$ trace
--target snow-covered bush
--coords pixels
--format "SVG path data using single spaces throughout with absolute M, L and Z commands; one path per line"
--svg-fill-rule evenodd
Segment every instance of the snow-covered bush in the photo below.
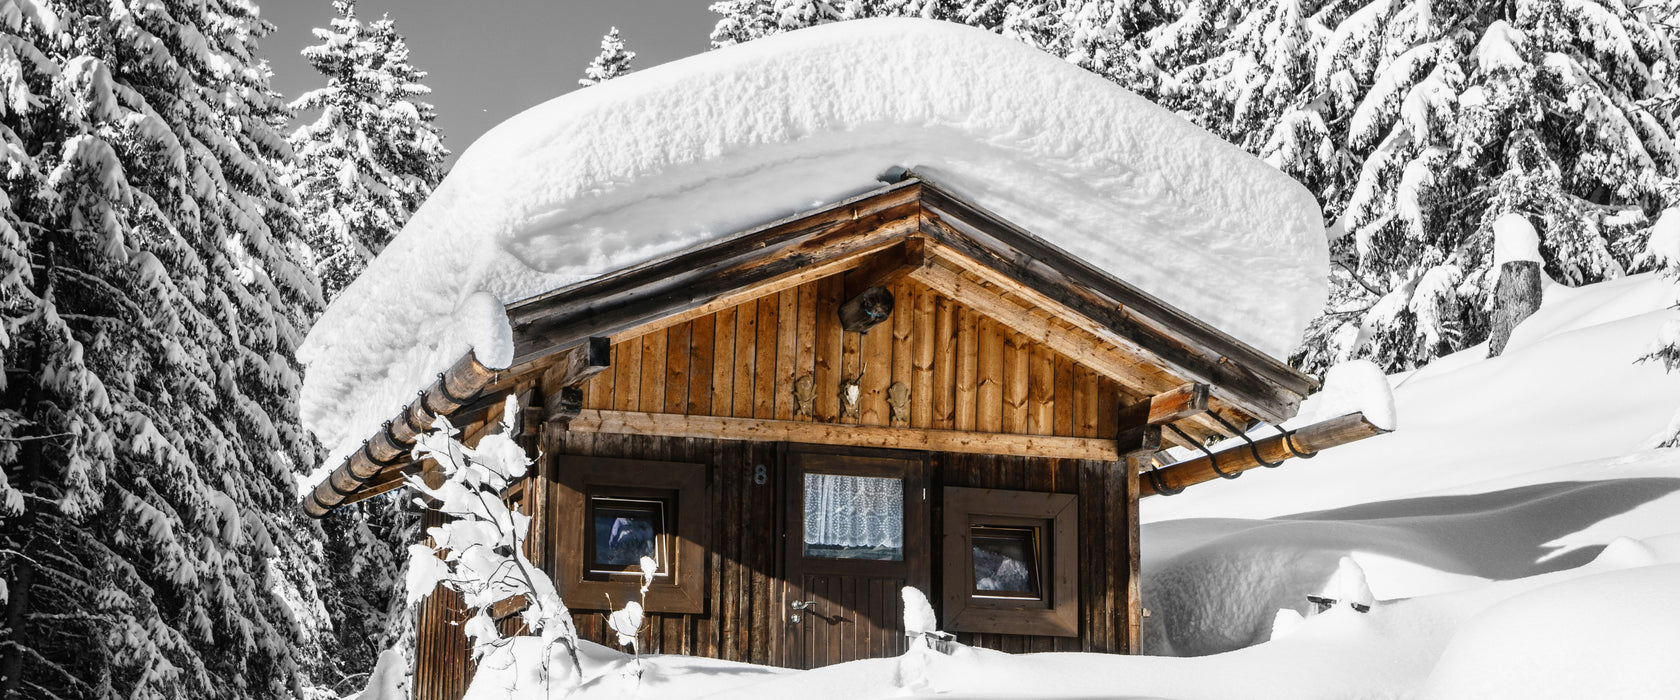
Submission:
M 458 592 L 474 614 L 462 629 L 473 644 L 473 658 L 482 663 L 487 655 L 512 653 L 508 638 L 503 637 L 492 615 L 493 605 L 522 596 L 526 607 L 518 614 L 526 630 L 541 637 L 546 645 L 560 644 L 577 667 L 577 630 L 550 577 L 528 559 L 522 548 L 530 528 L 530 517 L 508 508 L 502 495 L 514 479 L 524 476 L 531 461 L 515 440 L 516 401 L 510 397 L 504 409 L 500 432 L 483 437 L 476 448 L 468 448 L 457 439 L 458 432 L 444 416 L 437 419 L 432 430 L 420 437 L 414 449 L 415 458 L 435 460 L 443 480 L 433 488 L 419 475 L 409 477 L 408 485 L 436 502 L 436 509 L 451 518 L 447 523 L 427 529 L 432 543 L 411 545 L 407 579 L 409 600 L 418 602 L 440 584 Z

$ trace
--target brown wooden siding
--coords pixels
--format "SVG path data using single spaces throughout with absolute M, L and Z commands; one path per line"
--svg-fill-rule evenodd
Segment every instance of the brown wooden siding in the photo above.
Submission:
M 841 278 L 834 275 L 635 337 L 616 340 L 612 349 L 612 370 L 595 376 L 586 386 L 584 407 L 594 409 L 892 426 L 889 392 L 899 382 L 909 390 L 908 427 L 1099 438 L 1112 424 L 1112 411 L 1123 401 L 1141 400 L 1110 379 L 1076 365 L 1064 355 L 914 281 L 903 278 L 888 285 L 897 300 L 894 318 L 867 334 L 843 333 L 836 318 L 841 298 Z M 838 391 L 841 380 L 861 373 L 858 417 L 842 417 Z M 797 412 L 792 387 L 804 375 L 812 375 L 815 391 L 813 416 Z
M 709 506 L 714 518 L 707 554 L 706 611 L 699 614 L 650 613 L 641 643 L 644 653 L 677 653 L 773 665 L 781 655 L 774 647 L 784 619 L 780 558 L 780 468 L 777 444 L 753 442 L 578 433 L 554 429 L 543 432 L 544 453 L 703 463 L 710 466 Z M 1079 498 L 1079 637 L 1060 637 L 996 634 L 958 634 L 964 644 L 1014 653 L 1059 651 L 1126 652 L 1131 563 L 1127 529 L 1130 519 L 1124 472 L 1114 463 L 1082 460 L 939 453 L 929 455 L 929 491 L 932 498 L 930 559 L 937 572 L 942 560 L 942 490 L 945 485 L 1076 494 Z M 457 595 L 440 590 L 423 603 L 416 645 L 422 663 L 415 691 L 422 700 L 459 699 L 471 674 L 467 645 L 456 623 L 466 618 Z M 520 495 L 539 505 L 527 549 L 533 560 L 554 576 L 558 557 L 568 555 L 554 550 L 556 518 L 557 489 L 550 488 L 554 461 L 547 461 L 540 473 L 546 478 L 529 480 Z M 601 611 L 573 610 L 581 637 L 610 646 L 615 642 Z M 758 464 L 769 466 L 767 483 L 756 484 L 752 476 Z M 941 600 L 940 577 L 935 575 L 928 593 L 932 601 Z
M 843 333 L 837 320 L 844 282 L 838 274 L 614 342 L 611 368 L 586 383 L 584 408 L 893 426 L 892 387 L 902 382 L 910 393 L 900 426 L 1078 437 L 1111 437 L 1118 405 L 1141 398 L 1069 357 L 909 278 L 888 285 L 897 300 L 893 318 L 865 335 Z M 784 622 L 781 551 L 780 448 L 774 443 L 571 432 L 552 422 L 541 430 L 542 453 L 709 464 L 711 535 L 707 547 L 706 611 L 696 614 L 650 613 L 641 642 L 645 653 L 678 653 L 765 664 L 777 663 Z M 994 634 L 959 634 L 963 643 L 1012 652 L 1067 651 L 1127 651 L 1128 586 L 1134 584 L 1127 531 L 1136 514 L 1129 511 L 1124 470 L 1109 462 L 1031 457 L 936 453 L 927 456 L 932 499 L 930 564 L 941 567 L 941 488 L 959 486 L 1078 494 L 1079 500 L 1079 636 L 1067 638 Z M 471 673 L 465 641 L 454 622 L 463 617 L 458 598 L 441 590 L 424 604 L 417 642 L 421 663 L 416 696 L 426 700 L 459 698 Z M 536 520 L 526 551 L 553 576 L 562 553 L 556 550 L 556 518 L 577 516 L 556 512 L 551 458 L 538 466 L 543 478 L 524 481 L 518 497 Z M 614 642 L 601 611 L 573 611 L 581 636 L 610 646 Z M 838 383 L 861 372 L 858 416 L 842 418 Z M 792 387 L 809 374 L 816 384 L 810 415 L 798 410 Z M 760 463 L 768 468 L 768 482 L 754 484 L 753 473 Z M 940 601 L 940 576 L 934 575 L 929 598 Z
M 700 463 L 711 465 L 710 509 L 713 515 L 712 541 L 707 544 L 707 608 L 704 614 L 650 613 L 642 642 L 643 653 L 675 653 L 768 664 L 770 625 L 781 621 L 780 608 L 772 605 L 772 584 L 777 572 L 776 538 L 777 450 L 774 444 L 731 441 L 578 433 L 556 430 L 545 433 L 545 453 Z M 578 610 L 573 612 L 581 637 L 611 646 L 615 636 L 607 629 L 603 612 Z M 552 538 L 556 526 L 552 507 L 539 515 L 536 528 Z M 765 484 L 754 484 L 753 474 L 757 464 L 767 465 L 769 478 Z M 551 505 L 557 500 L 551 495 L 546 502 Z M 553 566 L 545 564 L 552 576 Z

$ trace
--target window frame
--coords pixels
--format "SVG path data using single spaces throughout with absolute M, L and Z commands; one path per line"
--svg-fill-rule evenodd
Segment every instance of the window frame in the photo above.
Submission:
M 608 572 L 592 571 L 595 553 L 589 548 L 594 527 L 592 501 L 597 498 L 623 498 L 660 501 L 664 504 L 666 532 L 661 534 L 669 565 L 653 582 L 641 604 L 646 611 L 664 613 L 705 613 L 706 547 L 710 541 L 708 468 L 706 464 L 579 456 L 557 455 L 554 459 L 557 506 L 554 513 L 557 546 L 556 587 L 569 608 L 580 610 L 612 610 L 636 598 L 642 580 L 639 571 Z
M 644 493 L 639 489 L 634 493 L 624 493 L 619 489 L 602 489 L 586 492 L 585 499 L 582 557 L 584 578 L 591 580 L 612 580 L 616 576 L 631 576 L 637 578 L 641 576 L 639 569 L 632 571 L 633 565 L 604 564 L 598 560 L 600 544 L 596 534 L 596 515 L 603 506 L 626 512 L 652 512 L 657 522 L 653 557 L 661 568 L 655 578 L 669 576 L 675 569 L 672 547 L 675 531 L 675 514 L 677 510 L 668 493 Z M 627 504 L 638 503 L 653 504 L 649 506 L 624 505 L 608 506 L 602 501 L 614 501 Z
M 1071 637 L 1078 637 L 1078 498 L 1070 494 L 955 487 L 943 489 L 942 596 L 946 629 L 950 631 Z M 1040 547 L 1037 553 L 1036 572 L 1040 590 L 1037 597 L 993 595 L 978 591 L 973 552 L 973 533 L 976 528 L 1036 528 Z

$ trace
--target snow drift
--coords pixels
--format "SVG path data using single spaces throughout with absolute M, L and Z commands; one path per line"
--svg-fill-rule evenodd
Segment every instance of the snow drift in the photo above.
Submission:
M 1285 356 L 1326 295 L 1327 251 L 1317 205 L 1306 189 L 1241 150 L 1088 72 L 1014 41 L 962 26 L 911 18 L 840 23 L 794 32 L 667 64 L 562 96 L 508 120 L 474 144 L 402 232 L 323 316 L 299 353 L 307 367 L 301 414 L 312 431 L 340 457 L 397 410 L 431 376 L 474 346 L 482 359 L 507 353 L 456 328 L 484 328 L 507 320 L 467 300 L 482 291 L 505 303 L 588 279 L 878 187 L 877 175 L 897 165 L 911 169 L 1273 356 Z

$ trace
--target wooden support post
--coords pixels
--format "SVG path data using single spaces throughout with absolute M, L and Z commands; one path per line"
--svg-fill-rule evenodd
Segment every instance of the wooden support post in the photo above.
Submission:
M 1142 600 L 1141 569 L 1140 515 L 1138 505 L 1140 490 L 1139 467 L 1149 464 L 1149 455 L 1142 453 L 1126 456 L 1121 463 L 1121 468 L 1126 470 L 1125 507 L 1127 558 L 1125 597 L 1126 620 L 1124 633 L 1125 653 L 1135 655 L 1142 653 L 1143 604 Z
M 1229 474 L 1248 470 L 1262 465 L 1255 457 L 1256 452 L 1266 462 L 1276 463 L 1295 456 L 1295 451 L 1308 454 L 1390 432 L 1370 422 L 1362 413 L 1353 413 L 1308 426 L 1295 431 L 1290 441 L 1296 450 L 1291 450 L 1283 435 L 1257 440 L 1253 449 L 1241 443 L 1215 453 L 1219 470 Z M 1214 467 L 1214 460 L 1205 455 L 1161 468 L 1152 476 L 1146 471 L 1140 482 L 1140 497 L 1157 495 L 1157 478 L 1164 491 L 1174 492 L 1189 486 L 1220 478 Z
M 868 289 L 842 303 L 839 309 L 839 316 L 842 328 L 850 332 L 864 333 L 874 326 L 891 317 L 895 302 L 891 293 L 883 287 L 875 286 Z

